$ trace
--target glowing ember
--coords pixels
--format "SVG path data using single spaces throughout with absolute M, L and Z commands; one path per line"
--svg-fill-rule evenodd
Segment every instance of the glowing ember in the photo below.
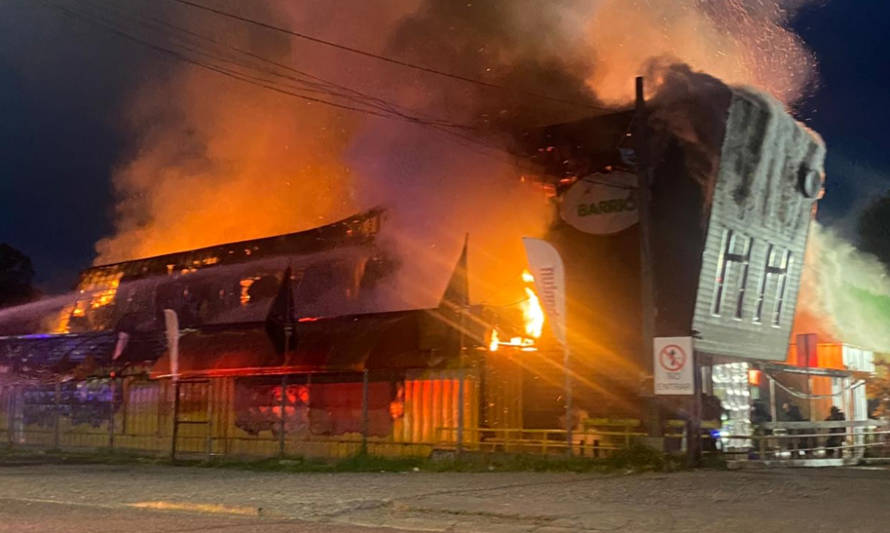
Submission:
M 114 301 L 122 274 L 117 274 L 114 278 L 110 280 L 106 288 L 101 289 L 93 295 L 92 301 L 90 303 L 90 307 L 94 309 L 108 305 Z
M 240 280 L 240 302 L 242 306 L 246 305 L 251 301 L 251 296 L 249 290 L 252 285 L 257 279 L 252 277 Z
M 526 335 L 534 339 L 540 338 L 543 329 L 544 319 L 544 313 L 542 309 L 537 295 L 531 287 L 526 286 L 525 291 L 528 297 L 521 305 L 524 319 Z M 534 283 L 534 278 L 527 270 L 522 273 L 522 280 L 528 284 Z
M 70 333 L 70 318 L 85 318 L 89 310 L 95 310 L 113 304 L 124 272 L 115 272 L 108 274 L 101 274 L 81 282 L 77 296 L 74 302 L 61 310 L 50 329 L 54 333 Z
M 489 351 L 494 352 L 498 350 L 499 346 L 499 336 L 496 328 L 493 328 L 491 331 L 489 347 Z

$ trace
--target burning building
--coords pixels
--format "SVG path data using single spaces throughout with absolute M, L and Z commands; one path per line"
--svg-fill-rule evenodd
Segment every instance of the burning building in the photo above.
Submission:
M 86 422 L 69 413 L 69 425 L 89 424 L 110 428 L 89 438 L 101 440 L 116 433 L 116 446 L 140 449 L 165 449 L 171 437 L 180 450 L 198 450 L 210 453 L 251 453 L 287 433 L 289 443 L 303 435 L 337 438 L 357 434 L 396 442 L 432 444 L 439 436 L 439 428 L 456 425 L 459 391 L 466 401 L 466 425 L 475 426 L 479 399 L 478 378 L 458 371 L 461 348 L 475 346 L 472 325 L 461 326 L 468 303 L 465 253 L 457 262 L 451 279 L 427 309 L 407 309 L 391 293 L 390 285 L 399 265 L 375 240 L 386 217 L 384 211 L 374 210 L 314 230 L 93 267 L 83 272 L 74 297 L 59 311 L 37 314 L 45 334 L 37 323 L 8 322 L 0 343 L 6 423 L 11 440 L 27 441 L 26 435 L 58 425 L 59 403 L 70 405 Z M 110 421 L 107 408 L 89 408 L 106 401 L 113 405 Z
M 844 346 L 844 353 L 866 353 L 862 356 L 814 356 L 803 366 L 789 349 L 809 228 L 822 190 L 825 149 L 820 137 L 793 119 L 777 101 L 754 90 L 728 87 L 716 80 L 678 67 L 667 75 L 664 88 L 647 109 L 615 113 L 531 131 L 520 139 L 521 152 L 539 164 L 536 179 L 551 191 L 558 215 L 545 238 L 556 246 L 565 263 L 568 335 L 576 409 L 595 417 L 622 415 L 648 420 L 645 398 L 653 395 L 652 337 L 691 337 L 703 378 L 703 392 L 722 399 L 725 432 L 747 435 L 752 395 L 773 405 L 786 401 L 803 402 L 813 389 L 831 395 L 857 418 L 864 418 L 864 388 L 851 392 L 855 379 L 869 373 L 868 353 Z M 687 418 L 690 405 L 679 397 L 661 399 L 665 417 Z M 794 376 L 804 367 L 830 381 L 816 386 L 796 383 Z M 805 410 L 811 419 L 822 420 L 832 402 Z M 763 393 L 768 381 L 748 381 L 762 369 L 770 378 L 774 394 Z M 544 395 L 558 397 L 563 385 L 550 379 Z M 547 416 L 551 421 L 562 405 L 554 401 Z M 641 182 L 648 191 L 648 200 L 636 193 Z M 840 346 L 825 346 L 821 351 L 840 354 Z M 558 364 L 556 355 L 546 367 Z
M 65 415 L 69 424 L 107 428 L 93 441 L 111 438 L 124 447 L 159 450 L 169 446 L 210 453 L 323 453 L 302 437 L 323 437 L 354 452 L 354 435 L 426 454 L 434 444 L 501 442 L 506 431 L 562 427 L 573 418 L 634 417 L 649 421 L 653 383 L 652 337 L 692 337 L 706 391 L 722 399 L 728 431 L 747 431 L 751 370 L 785 372 L 808 230 L 822 189 L 824 144 L 771 98 L 752 90 L 728 87 L 710 77 L 676 70 L 669 72 L 659 95 L 645 107 L 527 131 L 517 139 L 516 153 L 534 168 L 523 181 L 539 186 L 557 213 L 544 237 L 565 261 L 566 339 L 551 334 L 531 276 L 522 280 L 525 298 L 509 309 L 470 305 L 466 245 L 447 282 L 413 281 L 430 286 L 428 302 L 406 301 L 398 281 L 411 254 L 394 254 L 379 238 L 387 213 L 377 209 L 311 230 L 94 267 L 83 272 L 75 294 L 56 310 L 4 322 L 0 342 L 6 419 L 0 421 L 14 441 L 35 433 L 59 438 L 59 404 L 73 405 Z M 664 400 L 667 417 L 685 416 L 683 401 Z M 565 374 L 574 396 L 574 412 L 566 413 Z M 91 411 L 90 397 L 101 398 L 113 408 Z

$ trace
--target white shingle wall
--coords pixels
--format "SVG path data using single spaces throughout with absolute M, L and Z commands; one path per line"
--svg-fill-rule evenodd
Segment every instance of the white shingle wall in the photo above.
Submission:
M 799 184 L 801 166 L 823 173 L 825 147 L 819 136 L 793 119 L 777 101 L 754 90 L 735 88 L 726 119 L 726 130 L 721 153 L 702 261 L 693 328 L 701 333 L 695 349 L 716 355 L 781 361 L 785 358 L 795 311 L 804 253 L 814 200 L 803 195 Z M 724 280 L 723 312 L 717 315 L 713 312 L 717 281 L 719 275 L 723 237 L 726 228 L 753 239 L 749 262 L 742 317 L 736 319 L 734 311 L 740 275 Z M 792 261 L 788 270 L 780 323 L 774 326 L 772 318 L 776 303 L 776 276 L 767 278 L 761 323 L 754 320 L 770 244 L 791 251 Z

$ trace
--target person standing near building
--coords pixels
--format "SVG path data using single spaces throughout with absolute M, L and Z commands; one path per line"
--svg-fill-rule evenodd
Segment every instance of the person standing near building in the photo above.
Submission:
M 782 403 L 782 409 L 780 417 L 780 421 L 791 422 L 798 422 L 805 421 L 798 406 L 789 402 Z M 796 437 L 788 439 L 791 441 L 789 447 L 790 451 L 802 452 L 809 448 L 807 438 L 799 438 Z M 801 430 L 789 429 L 787 434 L 791 435 L 800 434 Z
M 826 453 L 828 457 L 843 457 L 843 452 L 842 445 L 845 437 L 839 434 L 845 433 L 845 427 L 833 427 L 829 429 L 829 433 L 832 434 L 826 441 Z M 845 421 L 845 414 L 837 407 L 832 405 L 829 416 L 826 419 L 826 421 Z

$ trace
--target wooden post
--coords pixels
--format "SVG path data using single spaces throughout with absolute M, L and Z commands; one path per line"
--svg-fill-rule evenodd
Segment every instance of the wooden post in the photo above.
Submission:
M 115 412 L 114 407 L 115 385 L 115 377 L 111 375 L 109 383 L 110 394 L 108 423 L 109 429 L 109 449 L 114 449 Z
M 287 374 L 283 374 L 281 380 L 280 412 L 279 423 L 279 457 L 283 457 L 285 453 L 286 423 L 286 415 L 287 393 L 288 378 Z M 290 339 L 293 332 L 293 325 L 289 323 L 284 326 L 284 359 L 286 363 L 290 346 Z M 288 313 L 288 319 L 290 322 L 290 310 Z
M 654 376 L 652 351 L 654 332 L 654 281 L 650 234 L 651 230 L 650 210 L 651 198 L 651 166 L 648 143 L 648 129 L 645 124 L 646 112 L 643 77 L 637 77 L 635 81 L 635 109 L 633 137 L 635 154 L 637 159 L 637 198 L 639 218 L 639 230 L 641 301 L 641 367 L 646 369 L 648 376 Z M 649 380 L 644 378 L 641 396 L 646 399 L 646 407 L 647 431 L 650 437 L 662 436 L 660 416 L 657 399 L 649 385 Z
M 207 460 L 211 460 L 213 453 L 213 433 L 214 429 L 213 422 L 214 379 L 208 379 L 206 386 L 206 411 L 205 415 L 207 420 L 206 425 L 206 440 L 205 445 Z
M 286 433 L 286 415 L 287 397 L 288 375 L 284 373 L 281 378 L 281 392 L 279 409 L 280 407 L 279 432 L 279 456 L 281 459 L 285 454 L 285 447 L 286 441 L 285 437 Z
M 702 404 L 701 400 L 702 392 L 701 361 L 701 356 L 697 351 L 693 350 L 692 356 L 693 384 L 693 395 L 688 423 L 687 450 L 687 458 L 689 466 L 696 466 L 700 463 L 702 451 L 701 416 Z
M 464 428 L 464 421 L 465 415 L 464 411 L 465 381 L 466 375 L 464 357 L 464 327 L 465 323 L 464 308 L 465 307 L 461 306 L 459 324 L 460 329 L 459 334 L 459 343 L 458 402 L 456 448 L 456 452 L 458 456 L 462 454 L 463 450 Z
M 841 385 L 842 389 L 842 405 L 844 412 L 845 420 L 850 421 L 855 420 L 855 413 L 851 411 L 853 388 L 853 377 L 847 377 L 842 379 Z M 844 446 L 850 442 L 855 443 L 853 435 L 853 428 L 849 425 L 844 428 L 844 439 L 842 443 Z M 843 458 L 845 449 L 842 448 L 838 455 Z
M 125 378 L 121 378 L 121 393 L 122 397 L 121 412 L 121 416 L 122 420 L 121 425 L 121 431 L 122 435 L 126 435 L 128 426 L 129 396 L 131 386 L 132 378 L 129 379 Z
M 564 365 L 565 381 L 564 385 L 566 420 L 567 454 L 570 458 L 573 454 L 573 441 L 572 392 L 572 382 L 570 366 L 570 350 L 567 342 L 564 348 Z
M 178 420 L 180 397 L 180 384 L 174 375 L 173 400 L 171 448 L 171 461 L 175 461 L 176 457 L 176 453 L 178 432 Z
M 760 440 L 759 444 L 760 456 L 760 460 L 764 461 L 767 459 L 767 455 L 766 450 L 767 450 L 766 443 L 766 431 L 764 430 L 762 434 L 759 436 Z
M 810 355 L 809 350 L 807 350 L 806 357 L 805 377 L 806 383 L 806 401 L 807 415 L 806 420 L 811 422 L 814 420 L 813 409 L 812 390 L 810 360 Z M 805 433 L 811 433 L 812 431 L 808 429 Z M 807 341 L 807 346 L 809 346 Z
M 6 388 L 6 437 L 7 443 L 11 448 L 14 441 L 12 433 L 15 429 L 15 385 L 12 385 Z
M 7 409 L 7 422 L 8 444 L 11 448 L 14 442 L 13 434 L 14 432 L 15 408 L 15 402 L 16 386 L 13 385 L 8 388 Z
M 363 369 L 362 392 L 361 423 L 361 454 L 366 456 L 367 452 L 368 422 L 368 403 L 369 381 L 369 372 L 367 368 Z
M 307 400 L 306 407 L 306 423 L 307 425 L 305 433 L 305 440 L 310 440 L 312 433 L 312 414 L 311 405 L 313 396 L 312 387 L 312 374 L 310 373 L 306 375 Z
M 56 381 L 54 391 L 54 449 L 59 449 L 60 445 L 60 406 L 61 386 L 59 382 Z

